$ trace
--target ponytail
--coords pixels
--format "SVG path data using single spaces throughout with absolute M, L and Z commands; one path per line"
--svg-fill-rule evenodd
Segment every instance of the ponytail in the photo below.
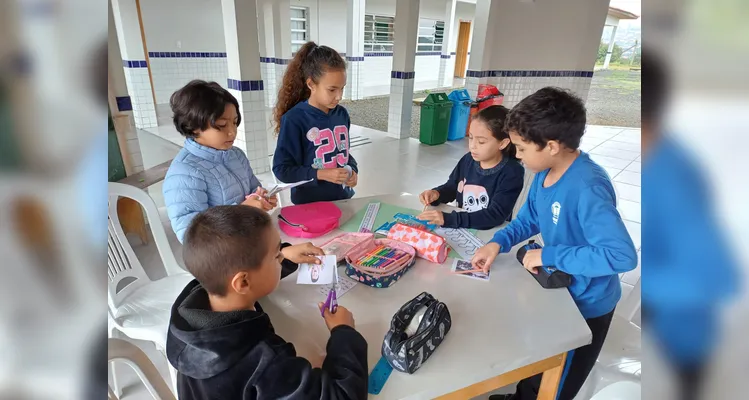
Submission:
M 304 44 L 297 52 L 287 68 L 278 92 L 277 102 L 273 112 L 274 133 L 278 134 L 280 130 L 281 118 L 284 114 L 300 102 L 308 99 L 310 95 L 310 90 L 307 85 L 306 80 L 311 78 L 313 82 L 317 83 L 322 75 L 329 70 L 346 70 L 346 63 L 338 52 L 327 46 L 320 46 L 311 41 Z
M 505 127 L 505 122 L 510 111 L 506 107 L 499 105 L 492 105 L 480 111 L 472 117 L 473 119 L 482 121 L 490 130 L 495 138 L 500 141 L 506 139 L 510 139 L 509 135 Z M 503 155 L 517 160 L 516 153 L 517 151 L 515 145 L 510 142 L 502 151 Z

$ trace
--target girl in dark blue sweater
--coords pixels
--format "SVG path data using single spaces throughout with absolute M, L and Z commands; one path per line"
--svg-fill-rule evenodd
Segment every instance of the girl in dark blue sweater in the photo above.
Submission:
M 524 182 L 524 169 L 515 156 L 515 147 L 511 142 L 503 124 L 510 110 L 502 106 L 497 105 L 488 107 L 478 112 L 472 120 L 469 131 L 469 153 L 462 157 L 450 175 L 446 183 L 431 190 L 424 191 L 420 196 L 421 204 L 434 206 L 456 200 L 459 206 L 464 212 L 455 212 L 447 213 L 435 210 L 424 211 L 418 218 L 444 227 L 455 228 L 490 229 L 501 225 L 510 219 L 515 204 L 522 190 Z
M 346 81 L 346 64 L 338 52 L 327 46 L 319 46 L 313 42 L 307 42 L 296 54 L 286 71 L 274 111 L 275 128 L 279 136 L 272 169 L 277 179 L 286 183 L 312 180 L 314 181 L 291 189 L 291 201 L 296 204 L 347 199 L 352 197 L 357 183 L 358 171 L 357 163 L 350 154 L 349 136 L 350 120 L 347 110 L 338 104 L 341 99 Z

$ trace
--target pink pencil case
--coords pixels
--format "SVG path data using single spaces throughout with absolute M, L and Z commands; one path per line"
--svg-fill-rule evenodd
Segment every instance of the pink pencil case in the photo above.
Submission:
M 364 245 L 374 239 L 374 234 L 370 233 L 345 233 L 332 239 L 319 247 L 325 252 L 326 255 L 335 255 L 338 263 L 344 259 L 346 254 L 357 246 Z
M 393 226 L 388 233 L 388 239 L 397 240 L 413 247 L 418 257 L 422 258 L 435 263 L 441 264 L 446 260 L 448 253 L 448 248 L 445 240 L 441 236 L 419 229 L 398 223 Z
M 337 228 L 338 228 L 341 215 L 341 211 L 336 205 L 331 202 L 316 202 L 312 203 L 283 207 L 279 213 L 278 219 L 279 227 L 283 232 L 292 237 L 309 238 L 315 238 L 326 234 Z

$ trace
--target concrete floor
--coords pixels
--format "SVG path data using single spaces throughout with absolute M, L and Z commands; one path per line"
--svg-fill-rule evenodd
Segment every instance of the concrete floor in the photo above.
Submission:
M 356 189 L 357 196 L 366 196 L 405 192 L 417 193 L 443 183 L 457 162 L 467 151 L 467 142 L 462 140 L 435 146 L 426 146 L 413 139 L 396 140 L 388 137 L 382 132 L 354 125 L 351 129 L 351 136 L 360 138 L 359 144 L 351 150 L 360 165 L 359 184 Z M 640 249 L 640 130 L 617 127 L 589 126 L 580 147 L 606 169 L 614 182 L 619 200 L 619 210 L 638 250 Z M 621 380 L 640 381 L 640 327 L 617 315 L 597 365 L 577 399 L 587 399 L 606 385 Z M 157 165 L 174 157 L 180 149 L 182 139 L 170 124 L 138 133 L 145 167 Z M 118 378 L 124 387 L 123 400 L 149 399 L 149 395 L 134 373 L 126 367 L 118 368 Z M 155 248 L 134 245 L 135 250 L 152 280 L 164 276 Z M 150 357 L 168 382 L 167 362 L 151 343 L 135 341 Z M 639 265 L 636 270 L 621 276 L 623 293 L 623 303 L 639 279 Z M 164 206 L 160 183 L 148 188 L 158 207 Z M 266 187 L 274 182 L 270 172 L 257 176 Z M 179 243 L 172 237 L 172 247 L 181 263 Z M 503 393 L 512 392 L 512 387 L 501 389 Z M 637 315 L 634 321 L 640 322 Z

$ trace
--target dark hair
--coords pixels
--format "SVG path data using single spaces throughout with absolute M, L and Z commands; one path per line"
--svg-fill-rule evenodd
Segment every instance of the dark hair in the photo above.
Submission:
M 199 135 L 195 131 L 205 130 L 211 127 L 218 129 L 215 123 L 224 113 L 227 103 L 236 106 L 238 118 L 238 123 L 242 121 L 239 112 L 239 105 L 237 99 L 217 83 L 200 80 L 193 80 L 173 93 L 170 99 L 170 104 L 173 114 L 173 122 L 178 132 L 187 138 L 195 138 Z
M 510 111 L 506 107 L 499 105 L 492 105 L 480 111 L 474 115 L 472 119 L 481 121 L 488 127 L 494 137 L 499 141 L 510 138 L 505 127 L 506 118 Z M 510 142 L 502 151 L 503 155 L 512 158 L 516 158 L 516 150 L 515 145 Z
M 327 46 L 320 46 L 311 41 L 304 44 L 298 51 L 288 66 L 278 93 L 277 102 L 273 112 L 274 129 L 277 134 L 280 130 L 281 117 L 296 104 L 309 98 L 310 91 L 306 83 L 308 78 L 317 83 L 324 73 L 330 70 L 346 70 L 346 63 L 337 51 Z
M 195 216 L 186 232 L 183 247 L 183 256 L 186 268 L 202 285 L 209 293 L 221 296 L 226 295 L 229 281 L 237 272 L 259 268 L 267 253 L 267 233 L 271 225 L 271 219 L 267 213 L 256 208 L 240 205 L 211 207 Z
M 583 101 L 568 90 L 554 87 L 546 87 L 522 99 L 510 112 L 507 118 L 505 126 L 508 133 L 514 132 L 525 140 L 536 144 L 543 149 L 550 140 L 554 140 L 570 149 L 576 150 L 579 146 L 586 127 L 586 111 Z
M 641 56 L 642 72 L 642 105 L 641 117 L 644 122 L 658 124 L 669 97 L 670 84 L 665 67 L 660 58 L 648 49 L 643 48 Z

